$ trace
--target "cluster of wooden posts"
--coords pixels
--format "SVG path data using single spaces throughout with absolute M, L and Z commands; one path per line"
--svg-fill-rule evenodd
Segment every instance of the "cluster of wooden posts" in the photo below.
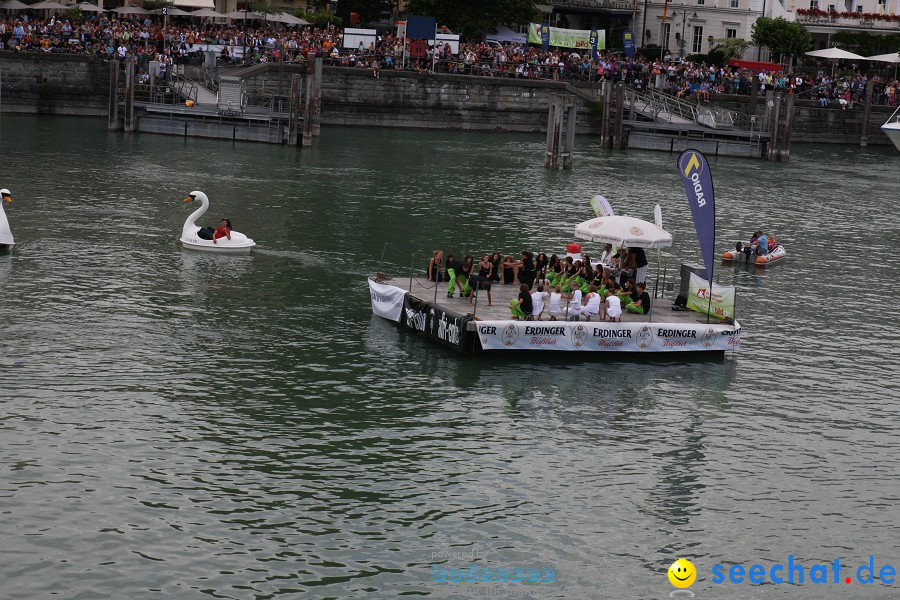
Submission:
M 297 145 L 299 136 L 303 147 L 312 145 L 312 137 L 320 135 L 321 113 L 321 86 L 323 62 L 323 58 L 318 58 L 307 61 L 307 72 L 305 76 L 305 84 L 301 85 L 302 75 L 296 74 L 292 76 L 290 91 L 290 111 L 288 127 L 288 145 Z M 301 105 L 303 110 L 303 122 L 302 137 L 298 134 Z M 303 94 L 303 99 L 301 103 L 301 86 Z

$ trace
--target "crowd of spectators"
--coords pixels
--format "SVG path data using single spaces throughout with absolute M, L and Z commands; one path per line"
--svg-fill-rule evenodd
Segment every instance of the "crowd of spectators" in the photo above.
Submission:
M 833 77 L 828 65 L 806 65 L 793 71 L 766 72 L 678 60 L 669 55 L 654 60 L 639 54 L 630 59 L 617 52 L 600 52 L 595 60 L 590 50 L 567 50 L 555 48 L 548 51 L 524 44 L 460 43 L 457 52 L 447 43 L 431 48 L 391 35 L 380 36 L 369 47 L 343 48 L 343 30 L 332 26 L 288 28 L 269 23 L 258 25 L 201 23 L 186 19 L 177 24 L 164 24 L 158 16 L 113 19 L 103 14 L 72 22 L 65 18 L 31 19 L 24 15 L 0 20 L 0 39 L 5 50 L 97 54 L 109 59 L 135 59 L 143 69 L 151 59 L 168 65 L 198 57 L 201 49 L 214 49 L 220 62 L 292 62 L 313 55 L 323 57 L 332 65 L 370 69 L 375 77 L 383 69 L 401 69 L 511 78 L 565 80 L 588 82 L 623 81 L 640 90 L 655 89 L 678 98 L 707 101 L 720 94 L 749 94 L 755 79 L 761 92 L 771 90 L 797 94 L 802 98 L 815 100 L 822 105 L 851 109 L 865 97 L 867 76 L 852 64 L 849 76 Z M 876 104 L 897 105 L 900 100 L 900 81 L 875 77 L 873 100 Z

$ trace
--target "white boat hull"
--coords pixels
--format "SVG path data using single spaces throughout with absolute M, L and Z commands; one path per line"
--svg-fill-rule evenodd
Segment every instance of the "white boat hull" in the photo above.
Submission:
M 900 150 L 900 122 L 895 121 L 884 124 L 881 129 L 888 137 L 892 142 L 899 152 Z
M 786 261 L 786 251 L 783 246 L 779 244 L 770 252 L 766 256 L 748 255 L 743 252 L 738 252 L 735 250 L 728 250 L 724 252 L 721 257 L 723 262 L 731 262 L 735 264 L 751 264 L 757 267 L 766 267 Z
M 182 240 L 182 244 L 183 248 L 214 253 L 222 253 L 239 254 L 250 253 L 252 248 L 255 246 L 255 243 L 243 246 L 226 246 L 219 244 L 212 244 L 212 241 L 207 244 L 196 244 Z

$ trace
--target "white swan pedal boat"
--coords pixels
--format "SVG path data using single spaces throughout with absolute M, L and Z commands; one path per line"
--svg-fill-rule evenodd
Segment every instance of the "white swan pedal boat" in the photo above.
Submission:
M 180 240 L 184 248 L 217 253 L 249 253 L 256 244 L 253 240 L 241 233 L 233 230 L 230 232 L 231 238 L 224 237 L 216 240 L 200 237 L 201 226 L 196 225 L 196 220 L 206 213 L 209 207 L 208 197 L 202 191 L 194 191 L 182 201 L 186 203 L 199 199 L 202 205 L 190 215 L 185 222 Z
M 786 261 L 786 251 L 781 244 L 777 244 L 774 249 L 764 256 L 759 256 L 734 249 L 725 251 L 721 257 L 723 262 L 730 262 L 734 264 L 741 264 L 754 265 L 757 267 L 766 267 Z
M 900 152 L 900 116 L 897 115 L 900 113 L 900 107 L 898 107 L 885 123 L 881 126 L 881 130 L 885 133 L 897 149 Z
M 4 188 L 0 190 L 0 196 L 2 196 L 2 200 L 0 200 L 0 250 L 10 249 L 15 243 L 4 209 L 3 203 L 10 203 L 12 202 L 10 190 Z

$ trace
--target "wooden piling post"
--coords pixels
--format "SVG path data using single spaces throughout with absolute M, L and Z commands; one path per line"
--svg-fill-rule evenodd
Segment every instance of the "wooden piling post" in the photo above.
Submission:
M 788 94 L 785 99 L 785 104 L 784 108 L 785 116 L 785 121 L 782 133 L 780 153 L 780 160 L 784 162 L 788 162 L 790 158 L 790 142 L 792 125 L 792 121 L 794 114 L 794 110 L 795 94 Z
M 124 120 L 124 129 L 127 133 L 136 131 L 136 123 L 134 107 L 135 75 L 135 62 L 131 60 L 127 60 L 125 69 Z
M 860 140 L 860 147 L 867 147 L 868 132 L 874 89 L 875 78 L 871 77 L 868 81 L 866 89 L 866 96 L 861 135 Z
M 552 163 L 554 133 L 555 113 L 555 105 L 558 95 L 553 95 L 550 99 L 548 110 L 547 135 L 546 144 L 545 167 L 550 167 Z
M 769 108 L 769 112 L 770 133 L 769 142 L 767 150 L 767 160 L 772 161 L 778 160 L 779 150 L 779 122 L 781 110 L 782 98 L 782 93 L 775 93 L 772 104 Z
M 622 141 L 623 126 L 624 106 L 624 91 L 625 93 L 624 83 L 620 82 L 616 85 L 616 107 L 615 120 L 613 130 L 613 147 L 620 150 L 623 146 Z
M 319 136 L 321 123 L 321 89 L 323 65 L 323 58 L 315 58 L 314 85 L 314 96 L 313 113 L 312 132 L 313 136 Z
M 554 169 L 558 169 L 560 165 L 559 161 L 563 138 L 563 119 L 564 115 L 563 106 L 563 98 L 558 94 L 554 94 L 551 98 L 548 117 L 547 154 L 545 161 L 545 166 Z
M 312 137 L 314 93 L 314 74 L 315 72 L 313 60 L 307 57 L 307 72 L 304 87 L 304 98 L 305 102 L 302 141 L 302 146 L 308 146 L 312 145 Z
M 749 99 L 748 115 L 755 116 L 757 112 L 757 106 L 759 90 L 759 83 L 758 78 L 754 76 L 752 79 L 751 84 L 750 101 Z
M 566 137 L 564 153 L 563 169 L 569 170 L 573 168 L 574 164 L 574 146 L 576 123 L 576 103 L 574 97 L 569 97 L 566 109 Z
M 301 82 L 302 76 L 298 74 L 294 74 L 291 79 L 288 130 L 288 145 L 295 146 L 298 144 L 299 136 L 299 127 L 301 107 Z
M 610 113 L 611 95 L 609 91 L 611 87 L 611 82 L 606 81 L 602 83 L 601 94 L 603 103 L 602 112 L 600 143 L 602 147 L 608 147 L 610 139 Z
M 108 130 L 118 130 L 122 128 L 119 119 L 118 92 L 120 60 L 114 60 L 109 62 L 110 68 L 110 88 L 108 118 Z
M 636 105 L 636 90 L 633 89 L 629 91 L 630 97 L 630 107 L 629 120 L 633 121 L 637 118 L 635 117 Z

